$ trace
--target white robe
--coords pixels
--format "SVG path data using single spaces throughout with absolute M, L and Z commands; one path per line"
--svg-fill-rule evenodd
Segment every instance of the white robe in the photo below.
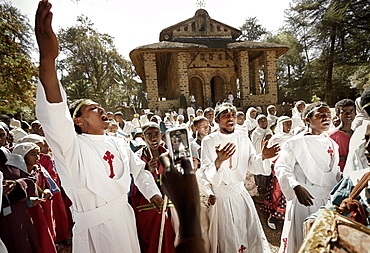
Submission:
M 56 164 L 63 188 L 72 202 L 72 213 L 75 224 L 73 231 L 73 252 L 140 252 L 135 221 L 134 213 L 127 201 L 127 195 L 131 182 L 130 173 L 132 174 L 139 189 L 144 195 L 148 199 L 160 192 L 156 186 L 153 177 L 148 173 L 144 171 L 144 162 L 132 153 L 124 140 L 103 135 L 76 135 L 73 123 L 66 102 L 66 94 L 60 86 L 63 102 L 50 104 L 46 99 L 43 87 L 39 83 L 37 93 L 36 114 L 42 125 L 47 141 L 53 152 Z M 113 164 L 115 176 L 110 178 L 110 166 L 103 158 L 107 150 L 114 155 Z
M 244 124 L 247 128 L 248 131 L 254 130 L 258 125 L 258 124 L 256 120 L 257 119 L 252 118 L 250 115 L 252 111 L 256 111 L 256 109 L 252 107 L 250 107 L 247 111 L 245 115 L 246 115 L 246 119 L 244 123 Z
M 217 253 L 217 211 L 216 207 L 208 204 L 208 200 L 211 195 L 215 195 L 211 188 L 211 185 L 205 176 L 201 169 L 196 171 L 196 176 L 199 188 L 201 209 L 200 211 L 202 236 L 205 244 L 206 252 L 213 253 Z
M 270 252 L 269 245 L 259 220 L 258 214 L 255 208 L 253 201 L 244 186 L 244 180 L 249 169 L 252 173 L 268 175 L 271 173 L 270 167 L 271 161 L 269 160 L 262 161 L 261 155 L 256 155 L 255 151 L 248 137 L 248 133 L 237 131 L 232 134 L 223 134 L 218 131 L 205 137 L 202 142 L 202 169 L 207 179 L 211 184 L 216 197 L 216 204 L 218 220 L 217 223 L 218 252 L 237 252 L 243 248 L 246 252 Z M 232 158 L 232 169 L 229 168 L 230 164 L 229 160 L 224 161 L 217 171 L 214 162 L 217 157 L 215 147 L 221 144 L 222 149 L 228 141 L 236 144 L 236 151 Z
M 370 120 L 363 120 L 362 125 L 361 125 L 355 129 L 349 143 L 349 151 L 347 157 L 346 163 L 343 171 L 343 175 L 346 176 L 351 172 L 356 170 L 360 170 L 364 169 L 368 167 L 368 164 L 367 159 L 365 155 L 364 136 L 367 130 L 368 125 L 370 124 Z
M 251 140 L 253 145 L 255 149 L 257 154 L 262 153 L 263 143 L 264 138 L 268 135 L 273 135 L 272 131 L 268 128 L 264 129 L 258 126 L 252 133 L 251 136 Z
M 275 165 L 275 170 L 282 190 L 287 200 L 287 205 L 279 252 L 290 253 L 297 253 L 303 241 L 303 229 L 302 224 L 307 216 L 316 211 L 328 201 L 330 192 L 339 180 L 341 175 L 338 164 L 339 160 L 338 145 L 325 134 L 317 135 L 305 135 L 302 133 L 287 140 L 282 147 L 279 157 Z M 312 206 L 307 207 L 299 203 L 293 188 L 300 185 L 307 189 L 314 198 Z

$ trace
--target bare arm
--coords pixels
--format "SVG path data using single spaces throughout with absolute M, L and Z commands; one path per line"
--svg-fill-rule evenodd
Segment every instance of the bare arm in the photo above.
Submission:
M 42 84 L 44 88 L 47 100 L 51 103 L 57 103 L 62 102 L 62 98 L 59 87 L 57 76 L 56 74 L 55 61 L 58 55 L 58 44 L 56 36 L 52 29 L 51 23 L 52 21 L 52 12 L 50 12 L 52 5 L 46 0 L 41 0 L 39 4 L 36 14 L 35 27 L 35 31 L 40 54 L 40 58 L 39 77 Z

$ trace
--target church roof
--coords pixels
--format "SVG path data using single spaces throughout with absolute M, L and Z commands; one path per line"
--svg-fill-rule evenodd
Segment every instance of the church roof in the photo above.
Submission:
M 192 49 L 219 49 L 223 50 L 227 49 L 250 50 L 256 49 L 262 50 L 264 49 L 276 51 L 276 57 L 283 55 L 289 48 L 286 46 L 272 43 L 248 41 L 239 41 L 237 40 L 242 33 L 240 30 L 213 19 L 211 19 L 207 11 L 203 9 L 198 9 L 193 17 L 166 28 L 161 31 L 159 38 L 160 42 L 147 45 L 140 46 L 131 51 L 130 55 L 131 59 L 136 54 L 135 51 L 152 50 L 156 51 L 157 50 L 167 50 Z
M 162 30 L 160 34 L 159 41 L 175 41 L 180 38 L 182 39 L 189 38 L 212 38 L 227 39 L 236 40 L 242 33 L 240 30 L 235 28 L 213 19 L 211 19 L 207 11 L 203 9 L 198 9 L 193 17 L 178 23 Z

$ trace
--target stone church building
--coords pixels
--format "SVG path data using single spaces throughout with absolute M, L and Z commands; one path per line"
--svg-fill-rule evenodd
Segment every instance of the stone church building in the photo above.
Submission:
M 140 46 L 130 52 L 130 57 L 135 68 L 143 83 L 148 94 L 149 109 L 157 107 L 164 109 L 179 108 L 179 97 L 184 94 L 188 102 L 191 93 L 195 96 L 197 106 L 204 108 L 208 106 L 214 106 L 216 102 L 226 100 L 229 93 L 233 94 L 235 104 L 244 109 L 250 105 L 261 106 L 277 103 L 278 96 L 277 92 L 276 59 L 282 55 L 288 50 L 287 46 L 277 44 L 237 40 L 242 33 L 240 30 L 210 18 L 206 10 L 198 9 L 193 17 L 162 30 L 159 37 L 159 43 Z

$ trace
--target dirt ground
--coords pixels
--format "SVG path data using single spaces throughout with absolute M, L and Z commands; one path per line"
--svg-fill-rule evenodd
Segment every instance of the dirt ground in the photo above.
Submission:
M 278 220 L 276 224 L 276 228 L 278 229 L 274 230 L 270 229 L 267 225 L 267 222 L 268 214 L 264 211 L 261 208 L 262 204 L 258 203 L 263 201 L 263 197 L 261 196 L 257 198 L 258 202 L 256 201 L 255 200 L 255 205 L 263 228 L 268 241 L 272 253 L 277 253 L 279 249 L 280 245 L 280 239 L 283 225 L 283 221 Z
M 261 208 L 261 204 L 258 202 L 262 202 L 264 194 L 262 193 L 261 192 L 261 196 L 257 197 L 256 202 L 255 200 L 255 205 L 259 215 L 260 220 L 266 236 L 268 240 L 271 250 L 272 253 L 277 253 L 279 249 L 280 244 L 280 240 L 283 223 L 282 221 L 278 221 L 276 224 L 277 229 L 275 230 L 270 229 L 267 225 L 267 220 L 268 214 L 264 211 Z M 58 248 L 58 253 L 70 253 L 72 252 L 71 245 L 68 245 L 60 244 Z

